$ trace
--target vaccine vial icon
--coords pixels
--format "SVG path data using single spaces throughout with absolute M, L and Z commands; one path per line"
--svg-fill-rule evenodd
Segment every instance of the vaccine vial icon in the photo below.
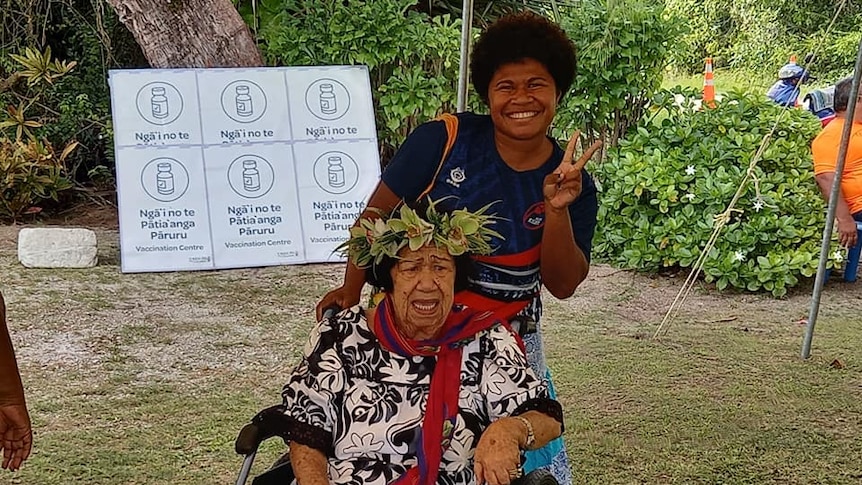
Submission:
M 169 115 L 168 99 L 166 95 L 166 91 L 164 87 L 153 87 L 151 90 L 151 106 L 152 116 L 157 119 L 166 119 Z
M 249 117 L 254 114 L 252 100 L 249 86 L 245 85 L 238 85 L 236 88 L 236 96 L 235 98 L 237 115 L 241 117 Z
M 242 165 L 243 169 L 242 173 L 243 183 L 243 189 L 250 192 L 255 192 L 261 189 L 259 169 L 257 167 L 257 161 L 253 160 L 243 160 Z
M 157 187 L 157 191 L 160 195 L 169 196 L 173 194 L 175 190 L 175 183 L 174 176 L 172 172 L 172 164 L 163 162 L 157 164 L 157 173 L 156 177 Z
M 328 156 L 328 181 L 331 188 L 341 188 L 345 186 L 345 173 L 341 156 Z
M 336 97 L 333 90 L 334 88 L 333 84 L 329 83 L 322 83 L 320 86 L 320 93 L 319 97 L 320 103 L 320 107 L 322 114 L 331 115 L 337 113 Z

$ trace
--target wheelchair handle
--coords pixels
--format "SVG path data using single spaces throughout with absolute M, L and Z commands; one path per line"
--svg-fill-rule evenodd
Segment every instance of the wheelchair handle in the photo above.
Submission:
M 235 442 L 235 449 L 238 454 L 243 455 L 247 455 L 255 452 L 260 444 L 270 438 L 277 436 L 285 436 L 287 426 L 285 422 L 284 407 L 281 405 L 276 405 L 263 410 L 253 417 L 250 423 L 246 424 L 241 430 Z
M 247 423 L 241 430 L 235 441 L 235 450 L 237 454 L 244 455 L 248 455 L 255 452 L 262 441 L 260 438 L 260 428 L 254 423 Z

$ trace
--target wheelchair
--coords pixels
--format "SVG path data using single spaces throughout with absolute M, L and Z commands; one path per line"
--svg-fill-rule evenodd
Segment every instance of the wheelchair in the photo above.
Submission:
M 284 437 L 288 435 L 289 426 L 285 421 L 284 407 L 280 404 L 263 410 L 253 417 L 251 421 L 242 428 L 235 442 L 235 452 L 245 457 L 235 485 L 246 485 L 258 449 L 261 443 L 273 437 Z M 267 471 L 253 479 L 252 485 L 286 485 L 291 483 L 295 477 L 289 459 L 287 452 Z M 554 476 L 547 470 L 537 469 L 511 482 L 511 485 L 560 485 Z M 518 332 L 535 331 L 535 324 L 532 320 L 516 321 L 512 320 L 512 326 Z M 323 312 L 323 319 L 331 318 L 341 310 L 336 306 L 329 306 Z
M 285 437 L 288 430 L 284 417 L 284 406 L 276 405 L 265 409 L 254 416 L 251 421 L 242 428 L 235 442 L 235 449 L 237 453 L 245 457 L 237 480 L 235 485 L 246 485 L 259 445 L 272 437 Z M 252 485 L 288 485 L 293 481 L 294 475 L 289 460 L 289 456 L 286 454 L 267 471 L 253 479 Z M 535 470 L 512 482 L 512 485 L 560 485 L 553 475 L 548 471 L 540 469 Z

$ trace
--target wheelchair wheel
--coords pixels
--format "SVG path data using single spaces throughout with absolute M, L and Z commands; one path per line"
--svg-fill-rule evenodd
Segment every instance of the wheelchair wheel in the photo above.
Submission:
M 529 473 L 523 477 L 512 482 L 512 485 L 560 485 L 559 483 L 550 471 L 543 469 L 538 469 Z

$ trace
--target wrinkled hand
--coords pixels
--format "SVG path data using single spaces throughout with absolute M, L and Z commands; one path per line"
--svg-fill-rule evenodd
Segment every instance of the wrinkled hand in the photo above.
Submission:
M 29 456 L 32 444 L 32 433 L 30 419 L 25 404 L 13 405 L 0 406 L 0 448 L 3 454 L 2 468 L 15 472 Z
M 344 285 L 327 292 L 316 307 L 316 318 L 318 322 L 322 319 L 324 310 L 331 306 L 338 306 L 339 310 L 349 308 L 359 303 L 361 291 L 357 292 L 348 290 Z
M 514 478 L 509 474 L 521 468 L 519 438 L 524 434 L 523 425 L 518 421 L 511 418 L 501 418 L 493 423 L 482 433 L 474 455 L 474 469 L 477 485 L 509 485 Z
M 849 248 L 855 246 L 858 236 L 855 221 L 851 218 L 848 220 L 838 220 L 837 225 L 839 236 L 839 242 L 841 245 Z
M 546 206 L 555 209 L 563 209 L 569 206 L 580 194 L 582 186 L 582 178 L 581 171 L 587 162 L 602 144 L 601 140 L 594 142 L 575 162 L 574 157 L 575 150 L 581 131 L 575 131 L 568 143 L 560 166 L 545 178 L 543 186 L 543 192 Z

